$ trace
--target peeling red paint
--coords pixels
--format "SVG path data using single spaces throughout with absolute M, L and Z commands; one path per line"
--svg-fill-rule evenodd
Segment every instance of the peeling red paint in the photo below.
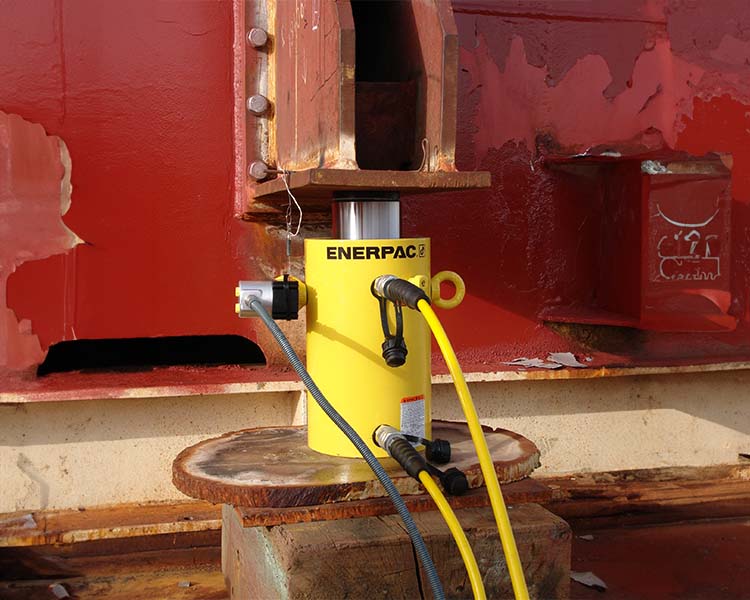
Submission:
M 59 138 L 47 135 L 41 125 L 28 122 L 17 115 L 0 112 L 0 238 L 0 342 L 0 368 L 21 369 L 32 366 L 41 360 L 43 353 L 38 339 L 32 332 L 31 323 L 25 319 L 18 323 L 14 312 L 7 306 L 6 284 L 11 274 L 22 264 L 67 252 L 81 241 L 63 222 L 61 217 L 67 212 L 70 205 L 70 163 L 66 147 Z
M 599 56 L 608 67 L 610 78 L 601 93 L 607 99 L 613 99 L 632 85 L 635 62 L 644 49 L 652 49 L 656 38 L 661 37 L 664 27 L 663 15 L 644 14 L 642 2 L 629 2 L 630 18 L 624 18 L 625 11 L 611 16 L 606 14 L 591 16 L 579 8 L 578 15 L 560 14 L 553 3 L 547 3 L 554 14 L 541 15 L 530 9 L 528 13 L 503 11 L 503 3 L 487 2 L 483 4 L 474 2 L 467 11 L 460 0 L 456 3 L 457 23 L 462 33 L 462 44 L 470 50 L 484 43 L 493 62 L 500 67 L 513 62 L 508 60 L 514 39 L 522 40 L 529 65 L 545 70 L 545 83 L 551 87 L 558 85 L 579 62 L 589 56 Z M 592 27 L 592 21 L 606 26 Z
M 723 0 L 719 2 L 696 2 L 689 0 L 671 0 L 667 13 L 667 31 L 674 53 L 694 63 L 703 65 L 720 72 L 725 71 L 732 65 L 747 67 L 747 47 L 746 42 L 750 41 L 750 16 L 746 0 Z
M 238 319 L 233 310 L 236 280 L 263 276 L 270 243 L 262 227 L 241 222 L 234 217 L 232 10 L 231 2 L 159 2 L 148 0 L 119 3 L 42 1 L 2 3 L 0 21 L 7 24 L 8 36 L 0 39 L 0 107 L 41 123 L 47 131 L 66 139 L 73 162 L 73 204 L 64 222 L 88 242 L 65 256 L 25 263 L 8 281 L 8 302 L 20 317 L 29 319 L 44 348 L 59 340 L 220 333 L 235 333 L 256 339 L 255 321 Z M 41 237 L 25 228 L 24 238 Z
M 483 1 L 454 0 L 462 50 L 457 155 L 459 169 L 490 169 L 494 175 L 492 191 L 410 200 L 404 208 L 406 233 L 433 236 L 433 269 L 454 268 L 466 278 L 468 295 L 463 307 L 444 314 L 449 332 L 456 338 L 463 359 L 477 366 L 520 356 L 541 356 L 550 349 L 564 348 L 594 355 L 596 362 L 623 364 L 706 362 L 750 354 L 747 301 L 750 295 L 750 212 L 743 207 L 750 192 L 748 97 L 750 82 L 746 48 L 750 7 L 746 2 L 709 3 L 620 0 L 615 2 Z M 540 308 L 565 298 L 585 302 L 593 295 L 599 277 L 606 277 L 597 261 L 602 251 L 592 233 L 592 203 L 600 194 L 601 180 L 560 173 L 545 167 L 546 153 L 573 155 L 597 150 L 632 155 L 650 152 L 727 153 L 732 164 L 732 301 L 729 312 L 742 318 L 735 332 L 711 334 L 624 332 L 575 327 L 552 330 L 538 322 Z M 726 309 L 727 298 L 704 291 Z
M 700 3 L 674 0 L 496 0 L 454 0 L 461 44 L 457 160 L 459 170 L 489 169 L 493 174 L 492 190 L 404 199 L 404 235 L 430 235 L 433 240 L 433 270 L 454 269 L 467 279 L 468 296 L 462 307 L 442 314 L 468 369 L 494 370 L 502 360 L 566 350 L 594 355 L 599 364 L 654 364 L 715 361 L 749 356 L 750 292 L 750 76 L 750 7 L 745 0 Z M 236 279 L 274 276 L 285 263 L 283 237 L 261 225 L 237 222 L 234 215 L 244 179 L 241 136 L 241 74 L 233 60 L 243 54 L 232 10 L 238 2 L 67 2 L 3 2 L 0 18 L 11 25 L 0 41 L 0 108 L 33 120 L 68 143 L 73 163 L 74 202 L 64 222 L 88 242 L 69 253 L 26 262 L 9 280 L 8 301 L 20 319 L 29 319 L 42 347 L 61 339 L 231 333 L 258 339 L 272 365 L 274 345 L 253 321 L 240 321 L 234 316 L 232 292 Z M 592 148 L 632 155 L 648 151 L 683 151 L 699 157 L 715 151 L 732 155 L 732 274 L 730 312 L 741 319 L 735 333 L 695 334 L 562 330 L 542 324 L 539 311 L 563 299 L 588 300 L 602 271 L 590 204 L 601 202 L 600 179 L 574 176 L 548 168 L 545 156 L 580 154 Z M 300 275 L 300 246 L 295 243 L 293 270 Z M 291 329 L 300 348 L 303 334 L 298 324 Z
M 477 115 L 482 115 L 484 126 L 473 136 L 477 156 L 486 155 L 489 149 L 501 147 L 507 140 L 525 141 L 528 148 L 535 148 L 537 135 L 548 134 L 568 153 L 575 154 L 596 146 L 609 144 L 614 146 L 640 139 L 647 150 L 650 144 L 675 144 L 678 113 L 674 110 L 692 97 L 690 88 L 698 86 L 703 70 L 672 56 L 667 40 L 658 40 L 651 51 L 641 53 L 633 68 L 632 85 L 613 98 L 607 98 L 604 93 L 611 80 L 610 68 L 601 56 L 593 54 L 581 58 L 554 87 L 549 86 L 547 69 L 529 64 L 523 39 L 515 36 L 510 44 L 507 60 L 503 68 L 495 62 L 488 45 L 483 41 L 473 51 L 463 50 L 462 65 L 473 79 L 469 85 L 478 90 Z M 662 136 L 649 136 L 652 130 L 660 132 Z M 664 70 L 671 75 L 665 79 Z

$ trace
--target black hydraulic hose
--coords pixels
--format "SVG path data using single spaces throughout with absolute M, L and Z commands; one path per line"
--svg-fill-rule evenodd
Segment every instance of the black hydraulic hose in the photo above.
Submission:
M 328 401 L 317 386 L 284 334 L 262 305 L 258 298 L 253 297 L 250 302 L 251 307 L 256 312 L 272 334 L 287 357 L 290 363 L 321 408 L 353 444 L 370 467 L 388 494 L 402 520 L 429 581 L 435 600 L 445 600 L 445 595 L 434 564 L 421 535 L 399 492 L 383 467 L 364 441 Z

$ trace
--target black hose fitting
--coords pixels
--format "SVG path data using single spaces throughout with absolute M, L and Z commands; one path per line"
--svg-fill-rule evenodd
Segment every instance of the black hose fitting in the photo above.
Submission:
M 443 488 L 448 495 L 456 496 L 464 494 L 469 488 L 468 480 L 463 472 L 454 467 L 450 468 L 444 472 L 432 465 L 428 463 L 427 470 L 429 474 L 439 479 Z
M 288 274 L 285 274 L 282 281 L 272 281 L 272 310 L 271 315 L 274 320 L 294 320 L 298 319 L 299 302 L 299 282 L 295 280 L 290 279 Z
M 388 425 L 380 425 L 373 433 L 373 439 L 377 445 L 385 450 L 391 457 L 397 461 L 408 474 L 418 480 L 420 472 L 426 470 L 428 466 L 424 457 L 415 449 L 402 432 Z
M 418 440 L 433 444 L 432 442 L 403 433 L 388 425 L 380 425 L 373 433 L 373 441 L 380 447 L 386 450 L 391 457 L 395 459 L 408 474 L 419 481 L 419 474 L 424 470 L 431 476 L 438 477 L 445 492 L 450 495 L 455 496 L 465 493 L 469 488 L 468 480 L 463 472 L 456 468 L 450 468 L 444 472 L 427 462 L 423 456 L 414 448 L 409 440 Z M 439 440 L 446 443 L 450 449 L 450 445 L 443 440 Z
M 384 341 L 381 346 L 382 352 L 382 356 L 388 366 L 394 368 L 401 366 L 405 363 L 408 352 L 403 335 L 403 316 L 400 304 L 394 304 L 394 311 L 396 323 L 396 329 L 395 333 L 391 333 L 388 318 L 387 307 L 388 301 L 383 298 L 378 298 L 380 309 L 380 317 L 382 329 L 385 337 Z
M 392 275 L 384 275 L 375 279 L 371 287 L 373 294 L 377 297 L 384 298 L 397 304 L 404 305 L 416 310 L 419 300 L 425 300 L 429 305 L 430 299 L 424 290 L 410 282 Z
M 440 477 L 441 484 L 446 492 L 450 495 L 455 496 L 464 494 L 469 488 L 468 481 L 464 473 L 457 468 L 453 467 L 446 470 Z
M 451 459 L 451 447 L 449 441 L 440 439 L 429 440 L 424 438 L 407 434 L 403 434 L 406 439 L 413 443 L 425 445 L 426 450 L 425 454 L 428 461 L 440 464 L 447 464 Z
M 403 338 L 390 337 L 385 339 L 381 346 L 382 352 L 382 356 L 388 366 L 394 368 L 401 366 L 405 364 L 408 351 L 405 345 Z
M 407 474 L 419 481 L 419 474 L 426 469 L 426 460 L 405 438 L 401 437 L 391 441 L 388 450 L 389 454 L 400 464 Z
M 426 444 L 426 456 L 427 460 L 440 464 L 447 464 L 451 459 L 451 448 L 449 440 L 435 439 Z

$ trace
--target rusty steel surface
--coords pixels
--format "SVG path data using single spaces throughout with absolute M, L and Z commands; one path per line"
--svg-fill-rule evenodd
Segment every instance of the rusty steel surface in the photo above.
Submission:
M 415 133 L 417 125 L 417 83 L 413 80 L 408 81 L 380 82 L 358 81 L 356 85 L 356 112 L 363 117 L 356 119 L 356 132 L 357 140 L 364 140 L 356 145 L 358 166 L 364 170 L 380 170 L 397 169 L 418 170 L 422 159 L 422 148 L 415 157 Z M 308 189 L 300 189 L 301 194 L 306 198 Z
M 255 323 L 237 319 L 231 310 L 233 287 L 238 279 L 252 279 L 254 256 L 265 242 L 253 226 L 233 218 L 233 111 L 234 101 L 232 50 L 234 25 L 231 2 L 168 3 L 137 0 L 124 4 L 83 1 L 72 3 L 42 0 L 33 3 L 4 1 L 0 6 L 0 23 L 14 23 L 0 35 L 0 110 L 20 115 L 38 130 L 62 138 L 70 153 L 72 192 L 69 205 L 58 202 L 58 219 L 81 239 L 74 249 L 63 246 L 52 228 L 41 228 L 43 173 L 30 162 L 20 189 L 29 192 L 13 198 L 20 244 L 0 233 L 2 251 L 24 258 L 16 264 L 0 258 L 2 312 L 4 320 L 6 296 L 14 329 L 22 322 L 26 340 L 13 364 L 22 364 L 27 371 L 16 371 L 19 378 L 31 378 L 40 358 L 51 344 L 65 340 L 197 335 L 220 331 L 256 339 Z M 0 326 L 0 371 L 4 371 L 10 340 Z M 117 318 L 98 300 L 117 297 Z M 0 143 L 0 163 L 4 164 L 5 140 Z M 18 138 L 9 144 L 11 154 L 23 140 Z
M 189 496 L 212 502 L 247 507 L 291 507 L 384 497 L 386 493 L 364 460 L 333 457 L 314 452 L 307 445 L 306 427 L 270 427 L 244 430 L 202 442 L 181 452 L 172 465 L 173 482 L 178 489 Z M 539 451 L 533 443 L 516 433 L 485 428 L 485 434 L 501 484 L 516 481 L 528 476 L 539 464 Z M 471 488 L 481 487 L 483 480 L 466 424 L 434 421 L 432 437 L 450 440 L 452 449 L 452 461 L 447 467 L 454 466 L 465 472 Z M 400 492 L 405 495 L 423 493 L 420 484 L 406 474 L 393 459 L 383 459 L 382 463 Z
M 271 58 L 267 66 L 271 72 L 274 113 L 269 120 L 272 140 L 261 140 L 268 151 L 259 151 L 274 165 L 289 170 L 301 170 L 315 167 L 357 169 L 355 116 L 361 121 L 373 116 L 366 111 L 358 112 L 358 84 L 393 84 L 400 80 L 418 85 L 421 91 L 412 95 L 421 125 L 412 124 L 412 129 L 420 131 L 427 140 L 429 150 L 425 159 L 425 170 L 455 170 L 456 114 L 458 55 L 458 37 L 450 3 L 446 0 L 435 2 L 420 0 L 392 5 L 388 17 L 392 19 L 390 35 L 368 39 L 366 32 L 359 30 L 359 44 L 368 43 L 367 51 L 370 56 L 386 53 L 388 45 L 416 43 L 415 50 L 392 60 L 414 62 L 408 73 L 374 81 L 362 79 L 357 71 L 359 55 L 355 48 L 356 28 L 352 5 L 347 1 L 324 0 L 320 2 L 261 2 L 247 4 L 247 14 L 272 15 Z M 263 137 L 263 131 L 248 128 L 248 149 L 257 149 L 257 138 Z M 365 18 L 358 27 L 373 25 L 372 19 Z M 421 138 L 408 143 L 420 147 Z
M 596 258 L 601 274 L 589 298 L 572 302 L 563 297 L 543 308 L 539 314 L 545 321 L 623 326 L 665 332 L 694 332 L 733 331 L 737 325 L 737 317 L 728 313 L 731 303 L 731 186 L 730 155 L 713 155 L 697 159 L 682 152 L 645 152 L 633 147 L 635 154 L 623 157 L 601 149 L 587 151 L 585 155 L 544 157 L 546 165 L 574 176 L 599 179 L 605 190 L 600 202 L 591 203 L 591 217 L 601 220 L 600 254 Z
M 335 2 L 328 0 L 316 3 L 308 0 L 299 2 L 268 2 L 275 12 L 274 49 L 270 65 L 275 80 L 274 113 L 271 126 L 275 131 L 275 155 L 268 155 L 274 165 L 289 170 L 298 170 L 315 167 L 355 169 L 356 165 L 354 138 L 354 82 L 355 50 L 354 25 L 349 2 Z
M 460 310 L 445 314 L 444 321 L 460 348 L 459 359 L 493 362 L 503 357 L 540 356 L 552 346 L 595 354 L 594 364 L 616 366 L 745 360 L 750 351 L 748 299 L 748 223 L 750 140 L 747 118 L 750 78 L 742 63 L 750 37 L 732 24 L 750 22 L 750 6 L 738 1 L 702 4 L 634 0 L 565 2 L 533 2 L 456 0 L 453 5 L 460 41 L 457 160 L 459 170 L 487 169 L 493 172 L 492 190 L 403 201 L 404 235 L 427 234 L 441 242 L 433 244 L 432 265 L 462 272 L 469 292 Z M 648 294 L 648 306 L 663 312 L 640 332 L 641 319 L 611 314 L 624 328 L 577 322 L 561 327 L 544 322 L 553 308 L 589 322 L 592 310 L 579 311 L 575 308 L 597 303 L 603 277 L 616 284 L 622 272 L 608 267 L 603 245 L 618 238 L 600 216 L 604 178 L 573 176 L 545 164 L 547 155 L 586 155 L 600 149 L 614 160 L 625 160 L 643 151 L 690 154 L 694 160 L 710 153 L 731 154 L 731 237 L 724 236 L 722 252 L 728 246 L 728 289 L 722 281 L 716 310 L 739 320 L 735 331 L 672 332 L 653 330 L 666 327 L 672 306 Z M 684 211 L 724 199 L 722 189 L 698 199 L 674 189 L 671 200 L 685 198 Z M 690 293 L 693 308 L 703 301 L 704 282 L 696 282 Z M 624 260 L 640 263 L 640 248 L 620 249 Z M 620 203 L 620 212 L 637 209 L 639 193 Z M 615 292 L 615 298 L 627 298 L 630 290 L 623 283 Z M 480 313 L 487 328 L 477 328 L 473 318 Z M 702 309 L 684 317 L 695 323 Z
M 246 96 L 265 88 L 272 96 L 273 114 L 259 118 L 248 114 L 246 166 L 257 160 L 291 172 L 289 184 L 316 223 L 328 218 L 332 191 L 397 189 L 405 193 L 417 193 L 489 187 L 489 175 L 458 174 L 455 167 L 458 37 L 450 2 L 415 1 L 385 5 L 389 30 L 379 30 L 370 11 L 377 7 L 362 2 L 355 11 L 349 1 L 312 3 L 270 2 L 246 5 L 254 20 L 265 21 L 255 13 L 271 14 L 275 34 L 270 42 L 269 60 L 260 78 L 273 83 L 259 89 L 248 74 Z M 279 178 L 247 186 L 248 201 L 244 209 L 246 220 L 280 224 L 272 204 L 288 200 L 283 181 Z M 249 50 L 248 66 L 258 63 L 255 49 Z M 362 48 L 355 49 L 355 34 Z
M 595 528 L 615 526 L 625 517 L 632 524 L 657 524 L 685 520 L 750 516 L 750 464 L 731 464 L 705 467 L 670 467 L 581 474 L 541 478 L 541 482 L 551 488 L 553 498 L 545 504 L 549 510 L 580 526 Z
M 303 390 L 303 385 L 289 367 L 260 367 L 256 369 L 240 367 L 218 369 L 211 367 L 165 367 L 136 373 L 95 373 L 83 372 L 61 373 L 39 378 L 20 378 L 12 373 L 0 374 L 0 404 L 21 404 L 37 402 L 48 402 L 126 398 L 155 398 L 264 392 L 285 392 Z M 606 377 L 623 377 L 725 372 L 750 369 L 750 362 L 716 363 L 608 368 L 518 370 L 508 365 L 504 370 L 488 371 L 485 364 L 466 362 L 466 378 L 469 383 L 518 381 L 595 379 Z M 433 359 L 433 384 L 452 384 L 444 362 Z
M 368 498 L 370 499 L 335 502 L 313 506 L 274 508 L 269 507 L 259 508 L 235 507 L 237 512 L 245 527 L 260 526 L 270 526 L 303 522 L 321 521 L 393 514 L 397 511 L 389 498 Z M 527 478 L 501 485 L 506 504 L 513 505 L 528 503 L 543 504 L 552 498 L 553 492 L 549 487 L 531 478 Z M 485 488 L 474 488 L 460 496 L 447 496 L 448 501 L 454 509 L 465 508 L 478 508 L 491 505 Z M 409 512 L 424 512 L 437 510 L 430 496 L 425 494 L 403 496 Z
M 288 182 L 291 189 L 323 204 L 330 204 L 333 191 L 395 190 L 405 194 L 419 194 L 482 188 L 490 187 L 490 173 L 486 171 L 458 172 L 454 171 L 437 172 L 360 170 L 355 171 L 338 169 L 309 169 L 291 173 Z M 256 196 L 267 202 L 274 201 L 286 204 L 287 196 L 283 180 L 279 178 L 259 184 L 255 190 Z
M 425 119 L 425 137 L 429 149 L 426 168 L 430 171 L 439 170 L 455 171 L 457 95 L 459 59 L 458 34 L 450 0 L 413 0 L 411 3 L 421 50 L 424 71 Z
M 0 514 L 0 548 L 11 547 L 69 544 L 149 536 L 154 536 L 218 530 L 221 523 L 220 508 L 207 503 L 190 500 L 180 502 L 140 504 L 121 504 L 99 508 L 56 510 L 21 511 L 13 513 Z

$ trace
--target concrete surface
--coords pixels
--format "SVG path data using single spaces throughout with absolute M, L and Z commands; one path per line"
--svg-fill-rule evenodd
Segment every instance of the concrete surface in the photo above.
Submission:
M 217 396 L 53 402 L 0 406 L 0 512 L 91 506 L 124 502 L 159 501 L 184 498 L 171 484 L 171 461 L 182 449 L 202 439 L 251 426 L 299 424 L 304 422 L 304 406 L 297 391 L 283 391 Z M 714 373 L 624 377 L 584 380 L 530 381 L 474 383 L 470 385 L 483 422 L 516 431 L 537 443 L 542 453 L 543 474 L 672 466 L 694 466 L 736 462 L 739 452 L 750 452 L 750 370 Z M 463 419 L 451 385 L 434 385 L 434 418 Z
M 246 395 L 184 397 L 178 398 L 56 402 L 0 406 L 0 512 L 53 508 L 69 508 L 126 502 L 153 501 L 184 498 L 171 484 L 171 463 L 181 450 L 203 439 L 241 428 L 299 422 L 298 408 L 299 392 L 278 392 Z

